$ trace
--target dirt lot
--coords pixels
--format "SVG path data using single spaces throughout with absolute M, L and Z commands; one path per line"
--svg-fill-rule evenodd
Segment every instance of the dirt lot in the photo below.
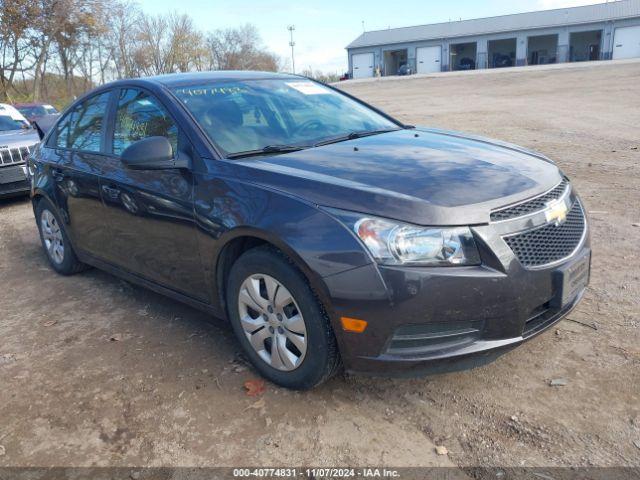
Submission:
M 465 130 L 506 140 L 539 150 L 551 157 L 572 177 L 590 212 L 594 253 L 592 283 L 587 296 L 570 318 L 585 325 L 568 320 L 488 366 L 472 371 L 414 380 L 339 377 L 311 392 L 294 393 L 269 385 L 261 400 L 245 396 L 243 382 L 256 376 L 243 363 L 230 329 L 201 313 L 95 270 L 66 279 L 50 271 L 39 245 L 30 205 L 25 199 L 0 202 L 0 276 L 3 290 L 0 306 L 0 465 L 232 466 L 237 465 L 498 465 L 505 466 L 640 465 L 640 212 L 640 63 L 600 67 L 450 76 L 343 85 L 346 89 L 410 123 Z M 449 455 L 436 456 L 433 446 L 446 445 Z M 551 387 L 549 381 L 566 378 L 567 386 Z

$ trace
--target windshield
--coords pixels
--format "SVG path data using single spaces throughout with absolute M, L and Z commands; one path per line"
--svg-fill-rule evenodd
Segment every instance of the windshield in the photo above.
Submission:
M 228 155 L 265 149 L 269 151 L 277 151 L 272 147 L 293 146 L 306 147 L 332 139 L 346 139 L 349 134 L 400 129 L 398 125 L 359 103 L 327 87 L 305 79 L 268 79 L 225 82 L 218 82 L 202 85 L 176 88 L 173 93 L 183 102 L 210 139 Z
M 3 115 L 0 118 L 0 131 L 20 130 L 29 126 L 28 122 L 21 120 L 16 120 L 9 116 Z

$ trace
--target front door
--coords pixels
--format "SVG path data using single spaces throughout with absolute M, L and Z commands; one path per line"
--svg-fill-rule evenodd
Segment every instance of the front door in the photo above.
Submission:
M 120 156 L 126 147 L 137 141 L 150 136 L 165 136 L 171 141 L 175 155 L 181 150 L 189 150 L 188 140 L 181 134 L 175 122 L 164 107 L 151 93 L 135 88 L 119 89 L 113 127 L 107 139 L 107 150 L 111 153 L 108 167 L 101 179 L 100 188 L 103 200 L 108 209 L 108 220 L 112 233 L 109 247 L 110 261 L 130 272 L 167 287 L 201 300 L 208 300 L 198 246 L 193 206 L 193 177 L 190 171 L 182 169 L 150 170 L 135 170 L 127 168 L 120 160 Z

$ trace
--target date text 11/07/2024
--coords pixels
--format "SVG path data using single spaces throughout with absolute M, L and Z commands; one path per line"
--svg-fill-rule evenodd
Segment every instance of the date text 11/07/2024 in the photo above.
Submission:
M 313 478 L 399 478 L 399 472 L 393 469 L 379 468 L 306 468 L 302 469 L 290 468 L 258 468 L 252 469 L 245 468 L 241 469 L 233 469 L 233 478 L 248 478 L 252 477 L 259 478 L 293 478 L 298 477 Z

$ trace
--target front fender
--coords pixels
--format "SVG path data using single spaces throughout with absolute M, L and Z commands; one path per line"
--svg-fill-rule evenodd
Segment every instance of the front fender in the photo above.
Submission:
M 217 292 L 222 285 L 218 285 L 216 272 L 221 253 L 230 242 L 241 237 L 253 237 L 272 244 L 290 257 L 307 277 L 316 291 L 324 297 L 328 294 L 323 278 L 372 263 L 362 246 L 343 225 L 316 206 L 296 197 L 261 186 L 231 178 L 210 177 L 197 178 L 195 192 L 195 215 L 198 228 L 200 249 L 206 277 L 211 284 L 211 292 Z M 213 298 L 216 309 L 222 310 L 219 299 Z

